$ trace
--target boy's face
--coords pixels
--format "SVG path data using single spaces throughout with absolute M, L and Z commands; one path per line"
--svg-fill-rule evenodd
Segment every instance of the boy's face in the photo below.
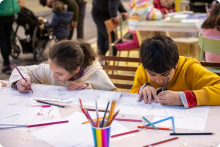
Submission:
M 170 76 L 168 83 L 172 80 L 175 74 L 175 70 L 173 67 L 171 70 L 160 74 L 156 73 L 152 71 L 147 71 L 148 76 L 150 80 L 151 81 L 158 85 L 160 87 L 164 87 L 166 83 L 168 75 L 169 76 Z M 178 65 L 177 63 L 176 68 L 177 70 Z
M 168 7 L 169 1 L 170 0 L 160 0 L 161 6 L 161 7 L 166 8 Z
M 47 0 L 46 5 L 51 8 L 53 4 L 54 0 Z

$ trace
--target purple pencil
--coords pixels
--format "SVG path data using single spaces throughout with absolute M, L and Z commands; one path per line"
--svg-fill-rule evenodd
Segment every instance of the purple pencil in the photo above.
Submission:
M 27 82 L 27 81 L 23 76 L 17 67 L 15 63 L 14 65 L 15 67 L 23 79 Z M 30 89 L 32 92 L 34 91 L 30 88 Z
M 96 126 L 94 122 L 86 109 L 85 108 L 85 113 L 86 113 L 93 126 L 93 127 L 97 127 Z

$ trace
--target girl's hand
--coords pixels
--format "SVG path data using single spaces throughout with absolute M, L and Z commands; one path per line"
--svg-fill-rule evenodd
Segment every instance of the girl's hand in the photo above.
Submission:
M 158 94 L 158 99 L 159 103 L 163 104 L 161 105 L 176 106 L 183 105 L 182 100 L 181 100 L 179 92 L 167 90 L 165 91 L 163 91 Z
M 139 101 L 140 102 L 143 97 L 144 99 L 145 104 L 149 103 L 147 104 L 149 104 L 153 103 L 152 102 L 153 97 L 156 103 L 157 103 L 158 100 L 157 99 L 156 89 L 153 87 L 149 85 L 148 85 L 144 87 L 139 94 L 138 102 Z
M 27 80 L 27 83 L 24 79 L 20 79 L 16 84 L 16 87 L 20 93 L 28 93 L 30 91 L 31 85 L 31 81 L 29 80 Z
M 67 86 L 67 91 L 81 90 L 86 88 L 89 86 L 87 84 L 83 83 L 70 82 L 68 88 Z

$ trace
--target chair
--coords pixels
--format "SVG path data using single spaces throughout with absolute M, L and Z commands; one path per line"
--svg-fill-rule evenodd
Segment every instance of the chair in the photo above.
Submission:
M 113 65 L 102 65 L 103 69 L 106 70 L 114 70 L 123 71 L 123 73 L 117 72 L 120 73 L 116 75 L 110 74 L 108 74 L 109 77 L 117 88 L 119 88 L 129 90 L 132 88 L 134 79 L 135 73 L 137 69 L 137 66 L 135 67 L 117 66 Z M 100 60 L 108 61 L 112 61 L 129 62 L 138 63 L 138 66 L 141 62 L 140 58 L 131 58 L 123 57 L 105 56 L 100 56 Z M 207 68 L 220 68 L 220 63 L 201 62 L 200 62 L 202 66 L 206 67 Z M 211 71 L 213 72 L 220 76 L 220 71 L 216 71 Z M 126 72 L 134 72 L 131 74 L 126 74 Z M 119 83 L 118 80 L 123 81 Z
M 105 25 L 107 30 L 109 45 L 109 55 L 112 56 L 113 54 L 112 50 L 112 46 L 114 45 L 111 38 L 111 32 L 114 31 L 115 33 L 115 40 L 117 41 L 118 39 L 117 28 L 119 24 L 116 24 L 110 19 L 105 21 Z M 121 53 L 121 51 L 128 51 L 128 57 L 129 55 L 129 51 L 132 51 L 130 50 L 121 50 L 117 49 L 119 52 L 119 57 Z M 139 57 L 140 55 L 140 50 L 139 48 L 135 48 L 131 50 L 137 50 L 139 53 Z

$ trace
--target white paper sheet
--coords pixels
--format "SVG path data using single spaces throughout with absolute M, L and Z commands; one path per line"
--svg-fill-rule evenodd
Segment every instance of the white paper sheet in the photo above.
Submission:
M 175 128 L 189 129 L 193 130 L 197 130 L 204 131 L 206 123 L 207 117 L 184 117 L 182 118 L 174 117 Z M 156 126 L 160 126 L 165 127 L 173 128 L 172 124 L 172 120 L 171 119 L 157 124 L 156 125 Z M 166 118 L 167 117 L 154 117 L 153 122 Z
M 118 106 L 117 109 L 120 109 L 120 113 L 126 114 L 143 115 L 147 115 L 164 116 L 168 116 L 187 117 L 207 117 L 209 110 L 209 106 L 193 107 L 195 108 L 186 109 L 185 110 L 183 106 L 168 106 L 162 105 L 159 103 L 145 104 L 143 100 L 140 102 L 137 101 L 137 98 L 123 97 Z
M 69 123 L 64 124 L 52 125 L 37 131 L 30 133 L 33 135 L 38 139 L 43 140 L 56 147 L 71 147 L 75 146 L 79 147 L 86 146 L 94 146 L 93 142 L 92 129 L 90 124 L 82 124 L 82 122 L 86 120 L 86 118 L 83 113 L 77 112 L 76 112 L 67 118 L 64 118 L 69 120 Z M 112 123 L 111 130 L 111 135 L 128 131 L 130 131 L 116 121 Z M 89 114 L 94 118 L 96 113 L 94 112 L 93 112 Z M 128 135 L 122 137 L 127 137 L 134 136 L 134 134 L 130 134 Z M 103 112 L 98 114 L 103 115 Z M 122 138 L 117 138 L 120 139 Z
M 27 109 L 27 106 L 7 106 L 0 104 L 0 119 L 3 118 L 9 117 L 20 114 L 23 112 L 24 112 L 25 109 Z
M 200 21 L 200 19 L 182 19 L 181 21 L 184 23 L 196 23 Z
M 184 18 L 182 19 L 187 18 L 188 14 L 176 14 L 175 13 L 174 18 Z

